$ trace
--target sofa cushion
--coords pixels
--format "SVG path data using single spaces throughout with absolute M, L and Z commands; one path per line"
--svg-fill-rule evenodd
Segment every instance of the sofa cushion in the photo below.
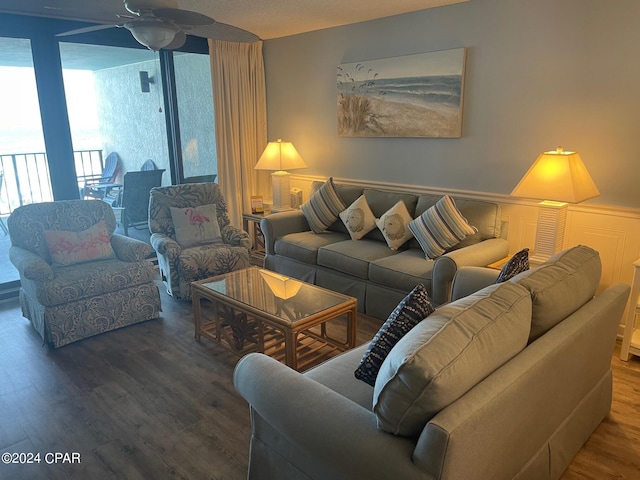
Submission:
M 424 253 L 418 248 L 413 248 L 399 252 L 395 255 L 382 258 L 372 261 L 369 266 L 369 280 L 378 284 L 405 291 L 410 291 L 417 283 L 423 283 L 429 292 L 431 292 L 432 276 L 434 261 L 429 259 L 425 259 Z
M 347 234 L 335 232 L 326 232 L 320 235 L 309 231 L 284 235 L 276 240 L 274 245 L 275 253 L 310 265 L 316 265 L 317 259 L 318 249 L 331 244 L 344 241 L 350 239 Z
M 497 277 L 495 283 L 501 283 L 515 276 L 520 273 L 527 271 L 530 267 L 529 262 L 529 248 L 525 248 L 512 256 L 505 264 L 502 268 Z
M 456 207 L 454 200 L 446 194 L 442 199 L 409 224 L 410 229 L 428 258 L 436 258 L 441 255 L 448 249 L 458 244 L 468 236 L 477 233 L 477 229 L 468 223 Z
M 378 427 L 387 432 L 399 435 L 418 436 L 425 425 L 435 414 L 459 398 L 475 385 L 518 353 L 525 347 L 529 333 L 531 313 L 531 297 L 527 289 L 519 285 L 507 282 L 490 286 L 474 294 L 439 308 L 424 321 L 420 323 L 399 341 L 384 361 L 374 387 L 373 410 L 377 417 Z
M 500 237 L 501 233 L 501 208 L 499 204 L 488 202 L 454 197 L 456 206 L 464 218 L 477 229 L 477 233 L 470 235 L 459 243 L 454 248 L 456 249 L 465 247 L 469 245 L 475 244 L 487 239 Z
M 414 215 L 418 197 L 413 194 L 380 190 L 378 189 L 365 188 L 363 192 L 375 216 L 379 218 L 382 214 L 388 210 L 399 201 L 403 201 L 410 215 Z
M 372 403 L 373 387 L 355 378 L 353 373 L 359 364 L 364 353 L 369 345 L 365 344 L 350 350 L 332 358 L 331 361 L 324 362 L 317 366 L 305 371 L 303 375 L 318 382 L 370 411 Z
M 404 202 L 400 200 L 392 207 L 380 216 L 376 223 L 377 227 L 382 233 L 386 242 L 390 249 L 397 250 L 413 236 L 408 226 L 412 219 L 408 211 Z
M 331 244 L 318 249 L 317 264 L 334 270 L 338 272 L 344 273 L 364 279 L 368 279 L 369 262 L 396 254 L 384 243 L 376 241 L 363 239 L 359 241 L 348 240 Z
M 316 233 L 322 233 L 333 223 L 338 219 L 339 215 L 346 207 L 339 195 L 333 182 L 333 178 L 330 178 L 300 207 L 307 220 L 312 231 Z
M 44 230 L 44 236 L 54 265 L 72 265 L 92 261 L 116 257 L 112 248 L 110 239 L 111 235 L 107 229 L 106 224 L 104 220 L 100 220 L 98 223 L 82 231 Z
M 418 284 L 396 307 L 371 341 L 358 367 L 354 373 L 355 377 L 374 387 L 378 372 L 384 360 L 399 340 L 421 321 L 435 311 L 431 303 L 426 289 L 422 284 Z
M 549 259 L 549 261 L 537 268 L 522 273 L 509 280 L 519 284 L 530 290 L 533 301 L 532 323 L 529 341 L 533 341 L 565 318 L 572 314 L 593 297 L 599 284 L 602 271 L 600 258 L 598 252 L 586 246 L 579 245 L 559 253 Z
M 52 280 L 43 282 L 24 281 L 21 286 L 31 296 L 37 299 L 40 304 L 47 307 L 74 302 L 133 287 L 153 281 L 155 277 L 155 273 L 149 262 L 126 262 L 116 259 L 103 260 L 54 268 L 55 275 Z
M 352 203 L 339 215 L 347 230 L 350 235 L 352 240 L 358 240 L 376 227 L 376 220 L 368 204 L 364 195 L 362 195 Z

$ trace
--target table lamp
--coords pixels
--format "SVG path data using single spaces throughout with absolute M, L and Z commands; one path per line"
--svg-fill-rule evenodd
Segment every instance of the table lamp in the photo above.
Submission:
M 307 166 L 291 142 L 283 142 L 280 138 L 275 142 L 269 142 L 254 168 L 260 170 L 270 170 L 274 171 L 271 175 L 272 179 L 273 199 L 272 212 L 291 210 L 290 185 L 290 175 L 287 170 L 306 168 Z
M 538 221 L 534 251 L 530 261 L 534 263 L 542 263 L 562 248 L 567 214 L 567 202 L 576 204 L 599 195 L 599 191 L 590 176 L 578 153 L 564 150 L 559 146 L 556 150 L 542 153 L 530 168 L 511 193 L 511 196 L 544 200 L 539 204 Z

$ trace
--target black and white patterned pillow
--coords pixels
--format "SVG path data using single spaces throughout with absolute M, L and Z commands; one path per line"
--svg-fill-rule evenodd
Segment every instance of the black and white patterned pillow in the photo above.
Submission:
M 356 378 L 374 387 L 380 367 L 391 350 L 399 340 L 421 321 L 436 310 L 431 302 L 426 289 L 422 284 L 418 284 L 397 306 L 373 338 L 358 367 L 354 373 Z
M 502 268 L 495 282 L 496 283 L 501 283 L 522 272 L 529 270 L 530 266 L 529 263 L 529 249 L 525 248 L 512 256 Z

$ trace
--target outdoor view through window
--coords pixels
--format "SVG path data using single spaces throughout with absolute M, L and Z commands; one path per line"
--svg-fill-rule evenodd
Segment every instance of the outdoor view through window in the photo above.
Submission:
M 162 185 L 171 184 L 171 173 L 159 54 L 151 50 L 60 42 L 62 73 L 74 154 L 74 161 L 79 191 L 85 184 L 84 176 L 101 174 L 106 156 L 115 152 L 120 162 L 120 176 L 129 171 L 139 171 L 149 159 L 159 169 L 164 169 Z M 9 240 L 6 227 L 7 218 L 14 209 L 24 204 L 54 200 L 44 139 L 30 43 L 28 39 L 0 38 L 0 156 L 0 286 L 18 279 L 17 272 L 8 260 Z M 183 177 L 217 174 L 214 120 L 209 55 L 174 52 L 174 59 L 180 128 Z

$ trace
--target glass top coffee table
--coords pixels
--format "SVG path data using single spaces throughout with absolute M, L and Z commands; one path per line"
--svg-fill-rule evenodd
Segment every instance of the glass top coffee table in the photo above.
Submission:
M 340 352 L 355 347 L 357 318 L 357 299 L 256 267 L 252 267 L 192 283 L 192 294 L 195 322 L 195 338 L 199 341 L 203 336 L 222 345 L 240 356 L 250 352 L 263 352 L 281 361 L 292 368 L 302 370 Z

